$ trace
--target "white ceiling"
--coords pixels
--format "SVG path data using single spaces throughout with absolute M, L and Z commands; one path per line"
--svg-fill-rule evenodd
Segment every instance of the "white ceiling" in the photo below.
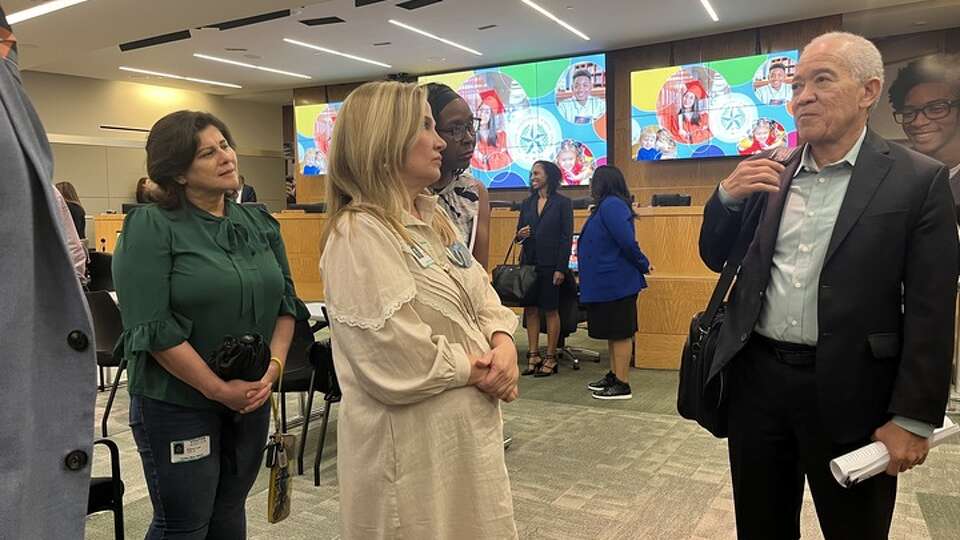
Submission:
M 291 88 L 381 78 L 390 73 L 426 73 L 613 49 L 847 12 L 848 27 L 872 37 L 960 25 L 960 0 L 810 0 L 787 2 L 760 0 L 712 0 L 721 22 L 712 22 L 697 0 L 537 0 L 545 7 L 593 38 L 585 42 L 516 0 L 448 0 L 412 11 L 395 7 L 401 0 L 389 0 L 357 9 L 352 0 L 93 0 L 13 26 L 21 45 L 22 69 L 114 80 L 145 82 L 268 102 L 289 102 Z M 309 81 L 193 58 L 194 51 L 310 75 Z M 295 11 L 290 17 L 224 31 L 198 27 L 288 8 Z M 190 28 L 192 39 L 121 53 L 117 44 Z M 118 71 L 120 65 L 242 85 L 242 90 L 144 76 Z M 391 18 L 425 29 L 485 53 L 480 58 L 386 23 Z M 389 69 L 305 49 L 282 42 L 284 36 L 391 64 Z M 299 23 L 299 19 L 338 16 L 347 22 L 312 28 Z M 36 0 L 0 0 L 8 14 L 43 2 Z M 498 26 L 481 32 L 478 27 L 493 24 Z M 372 43 L 387 41 L 392 44 L 378 47 Z M 241 48 L 247 51 L 227 52 L 226 48 Z

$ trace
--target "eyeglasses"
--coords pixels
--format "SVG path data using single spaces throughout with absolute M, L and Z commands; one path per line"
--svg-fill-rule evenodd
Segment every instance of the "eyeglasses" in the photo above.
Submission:
M 481 119 L 477 117 L 473 117 L 469 123 L 461 123 L 455 124 L 448 128 L 440 129 L 436 129 L 440 133 L 444 133 L 450 135 L 452 139 L 459 142 L 465 140 L 467 133 L 475 136 L 478 130 L 479 130 Z
M 901 125 L 913 123 L 917 118 L 921 111 L 928 120 L 937 120 L 947 117 L 950 113 L 951 108 L 960 104 L 960 98 L 953 100 L 938 100 L 926 103 L 922 107 L 914 109 L 908 109 L 901 111 L 893 111 L 894 121 Z

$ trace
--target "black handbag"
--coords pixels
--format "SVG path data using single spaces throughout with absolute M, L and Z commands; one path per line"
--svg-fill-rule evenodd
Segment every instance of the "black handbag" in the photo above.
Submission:
M 206 363 L 213 372 L 224 381 L 228 381 L 238 379 L 246 381 L 257 381 L 261 379 L 268 369 L 270 361 L 270 349 L 259 334 L 246 334 L 237 338 L 230 336 L 225 336 L 220 346 L 211 355 Z
M 728 430 L 727 397 L 728 386 L 726 366 L 711 377 L 714 359 L 725 315 L 726 304 L 725 299 L 753 237 L 754 227 L 745 226 L 729 256 L 706 309 L 698 313 L 692 318 L 687 339 L 682 352 L 678 387 L 677 410 L 682 417 L 696 422 L 717 438 L 726 438 Z
M 518 242 L 512 242 L 504 259 L 504 263 L 495 267 L 492 273 L 492 286 L 499 296 L 503 306 L 522 307 L 531 305 L 536 300 L 536 284 L 537 278 L 535 266 L 512 263 L 507 264 L 514 246 Z

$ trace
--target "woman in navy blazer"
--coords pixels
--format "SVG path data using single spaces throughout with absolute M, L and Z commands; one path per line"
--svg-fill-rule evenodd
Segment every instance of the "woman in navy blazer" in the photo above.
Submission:
M 556 164 L 546 161 L 536 161 L 531 169 L 530 180 L 532 194 L 523 202 L 517 227 L 517 239 L 524 244 L 520 263 L 535 266 L 537 271 L 537 297 L 535 305 L 526 307 L 524 311 L 529 343 L 527 358 L 528 368 L 523 374 L 544 377 L 557 372 L 556 349 L 560 334 L 559 301 L 559 290 L 568 271 L 572 244 L 573 212 L 570 199 L 556 192 L 562 180 L 562 172 Z M 545 312 L 548 341 L 547 352 L 541 361 L 539 354 L 540 312 Z
M 578 259 L 580 278 L 580 303 L 587 305 L 588 331 L 591 338 L 607 340 L 612 369 L 602 379 L 587 385 L 596 399 L 631 399 L 632 393 L 628 382 L 631 340 L 637 329 L 637 294 L 647 286 L 644 275 L 651 271 L 650 263 L 636 242 L 634 222 L 635 214 L 630 205 L 630 196 L 622 173 L 613 166 L 602 166 L 597 168 L 591 181 L 591 194 L 595 202 L 590 215 L 584 224 L 578 242 Z

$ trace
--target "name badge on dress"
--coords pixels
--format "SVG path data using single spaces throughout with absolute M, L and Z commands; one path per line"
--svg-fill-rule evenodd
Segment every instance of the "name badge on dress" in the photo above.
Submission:
M 447 247 L 447 258 L 456 265 L 462 268 L 469 268 L 473 262 L 472 254 L 461 241 L 457 241 Z
M 420 246 L 415 243 L 410 244 L 411 251 L 415 258 L 418 264 L 423 268 L 427 268 L 434 264 L 434 261 L 430 255 Z

